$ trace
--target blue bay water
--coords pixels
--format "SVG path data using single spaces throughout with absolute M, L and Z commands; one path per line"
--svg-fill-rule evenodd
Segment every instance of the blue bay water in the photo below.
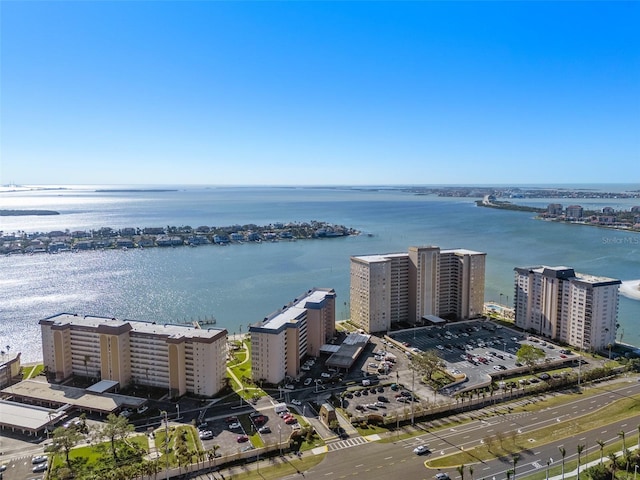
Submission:
M 11 345 L 11 351 L 22 351 L 24 362 L 41 358 L 38 319 L 63 312 L 170 322 L 216 317 L 219 326 L 237 333 L 314 286 L 335 288 L 338 295 L 338 318 L 347 318 L 349 307 L 349 257 L 353 255 L 405 251 L 411 245 L 438 245 L 444 248 L 462 247 L 487 252 L 486 301 L 513 301 L 513 267 L 544 264 L 572 266 L 578 271 L 628 280 L 640 279 L 640 235 L 627 232 L 537 221 L 528 213 L 477 208 L 472 199 L 417 196 L 389 189 L 251 188 L 178 187 L 173 192 L 96 192 L 94 185 L 82 189 L 0 193 L 0 209 L 56 209 L 62 215 L 49 217 L 0 217 L 0 229 L 5 232 L 92 229 L 108 226 L 113 228 L 191 225 L 223 226 L 237 224 L 320 220 L 345 225 L 372 234 L 343 238 L 255 244 L 87 252 L 67 254 L 0 257 L 0 345 Z M 640 346 L 640 301 L 621 297 L 619 340 Z M 639 201 L 615 200 L 628 209 Z M 588 200 L 577 202 L 589 208 Z

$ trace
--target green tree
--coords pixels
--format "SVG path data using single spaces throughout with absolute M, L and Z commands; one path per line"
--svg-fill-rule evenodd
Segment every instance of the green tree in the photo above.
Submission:
M 625 433 L 622 429 L 618 434 L 618 436 L 620 436 L 622 440 L 622 447 L 623 451 L 626 450 L 625 435 Z
M 516 476 L 516 466 L 520 458 L 520 455 L 518 454 L 512 454 L 513 472 L 513 479 L 515 480 Z
M 618 466 L 618 458 L 615 452 L 610 452 L 608 456 L 609 462 L 610 460 L 609 469 L 611 470 L 612 474 L 612 479 L 615 479 L 615 474 L 617 470 Z
M 558 447 L 561 455 L 562 461 L 562 480 L 564 480 L 565 470 L 565 465 L 566 449 L 563 447 Z
M 434 350 L 427 350 L 427 351 L 418 353 L 413 355 L 411 360 L 410 367 L 420 375 L 425 376 L 430 380 L 432 380 L 433 373 L 444 365 L 442 361 Z
M 82 438 L 82 435 L 74 428 L 57 427 L 53 433 L 53 437 L 52 450 L 56 453 L 64 453 L 66 463 L 69 469 L 72 469 L 69 456 L 71 449 L 77 445 Z
M 610 474 L 605 466 L 605 465 L 599 463 L 589 468 L 585 469 L 583 473 L 591 480 L 610 480 Z
M 544 351 L 541 349 L 529 344 L 523 344 L 519 349 L 516 354 L 517 360 L 525 365 L 529 368 L 530 372 L 532 372 L 535 365 L 545 358 L 546 355 Z
M 456 470 L 458 471 L 461 480 L 464 480 L 464 473 L 465 465 L 463 464 L 456 466 Z
M 106 421 L 97 433 L 99 439 L 105 439 L 109 441 L 113 458 L 117 461 L 117 456 L 116 441 L 124 440 L 130 433 L 134 431 L 134 427 L 128 421 L 126 417 L 118 415 L 118 416 L 111 413 L 107 417 Z
M 583 444 L 578 444 L 576 448 L 577 448 L 577 476 L 577 480 L 579 480 L 580 476 L 581 458 L 582 452 L 584 451 L 585 445 Z
M 215 466 L 215 460 L 217 456 L 217 450 L 220 449 L 220 445 L 216 444 L 215 444 L 211 446 L 211 447 L 207 452 L 207 456 L 209 461 L 209 465 L 211 468 L 211 462 L 213 461 Z
M 603 451 L 605 444 L 605 443 L 603 440 L 599 439 L 595 442 L 599 445 L 600 451 L 600 464 L 604 463 L 603 462 Z

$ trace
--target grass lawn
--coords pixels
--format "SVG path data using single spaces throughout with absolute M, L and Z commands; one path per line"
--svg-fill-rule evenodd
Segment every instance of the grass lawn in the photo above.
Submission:
M 100 463 L 105 463 L 105 456 L 111 460 L 111 448 L 109 442 L 105 442 L 95 446 L 89 445 L 73 448 L 70 452 L 69 457 L 71 462 L 77 461 L 81 461 L 88 467 L 92 467 Z M 131 444 L 135 444 L 148 453 L 148 441 L 146 435 L 138 435 L 134 437 L 127 438 L 127 442 Z M 53 455 L 51 459 L 52 468 L 65 465 L 66 461 L 64 453 L 56 455 Z M 116 442 L 118 445 L 120 442 Z
M 178 466 L 178 460 L 176 454 L 177 447 L 176 440 L 183 431 L 186 435 L 186 442 L 188 450 L 192 451 L 196 451 L 201 448 L 201 443 L 198 437 L 196 429 L 192 426 L 186 426 L 170 427 L 169 432 L 168 456 L 170 465 L 174 466 Z M 166 463 L 166 448 L 165 444 L 166 434 L 165 429 L 156 430 L 155 439 L 155 443 L 157 451 L 162 454 L 160 458 L 160 464 L 163 465 Z M 197 459 L 195 455 L 191 459 L 192 462 L 196 462 Z
M 42 364 L 37 364 L 39 365 L 25 366 L 22 367 L 23 379 L 27 379 L 32 378 L 37 376 L 44 371 L 44 365 Z

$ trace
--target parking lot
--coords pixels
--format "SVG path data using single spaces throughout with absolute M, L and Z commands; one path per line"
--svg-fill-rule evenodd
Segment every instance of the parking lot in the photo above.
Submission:
M 272 408 L 261 408 L 252 412 L 237 415 L 231 414 L 225 417 L 217 417 L 208 419 L 198 425 L 199 433 L 204 449 L 210 449 L 214 445 L 219 445 L 218 455 L 228 455 L 243 451 L 250 450 L 256 447 L 252 442 L 252 437 L 257 434 L 261 439 L 264 445 L 270 445 L 288 441 L 293 430 L 301 428 L 295 416 L 281 416 Z
M 558 360 L 567 356 L 553 345 L 488 321 L 471 321 L 437 326 L 432 326 L 397 332 L 388 335 L 395 341 L 402 344 L 408 357 L 420 351 L 435 350 L 445 363 L 446 368 L 453 376 L 466 377 L 465 388 L 486 383 L 490 376 L 498 380 L 523 366 L 517 362 L 516 353 L 523 343 L 530 343 L 543 350 L 549 361 Z M 455 388 L 442 393 L 454 393 Z

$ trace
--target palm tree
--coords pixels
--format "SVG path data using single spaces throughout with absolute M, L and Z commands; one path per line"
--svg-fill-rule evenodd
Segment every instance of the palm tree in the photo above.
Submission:
M 520 456 L 517 454 L 512 454 L 513 470 L 513 479 L 515 480 L 516 476 L 516 466 L 519 460 Z
M 625 437 L 625 433 L 622 429 L 618 434 L 618 436 L 622 438 L 622 449 L 623 451 L 626 450 Z
M 617 456 L 615 452 L 610 452 L 608 456 L 610 463 L 609 467 L 610 467 L 612 474 L 612 478 L 615 479 L 615 474 L 618 466 L 617 459 L 618 461 Z
M 628 477 L 629 470 L 631 461 L 632 454 L 630 450 L 626 449 L 623 451 L 624 459 L 625 457 L 625 462 L 627 477 Z
M 473 480 L 473 476 L 474 470 L 472 466 L 469 466 L 468 468 L 471 479 L 469 480 Z
M 585 447 L 585 445 L 583 444 L 578 444 L 576 448 L 577 448 L 578 459 L 577 468 L 577 475 L 576 479 L 579 480 L 580 471 L 580 467 L 581 455 Z
M 600 440 L 596 440 L 596 442 L 599 446 L 600 448 L 600 464 L 604 463 L 603 462 L 603 449 L 605 445 L 605 443 L 604 441 L 599 439 Z
M 460 476 L 461 480 L 464 480 L 464 471 L 465 465 L 463 464 L 456 466 L 456 469 L 458 472 Z
M 563 447 L 559 447 L 559 449 L 562 459 L 562 480 L 564 480 L 564 471 L 565 463 L 566 449 Z

